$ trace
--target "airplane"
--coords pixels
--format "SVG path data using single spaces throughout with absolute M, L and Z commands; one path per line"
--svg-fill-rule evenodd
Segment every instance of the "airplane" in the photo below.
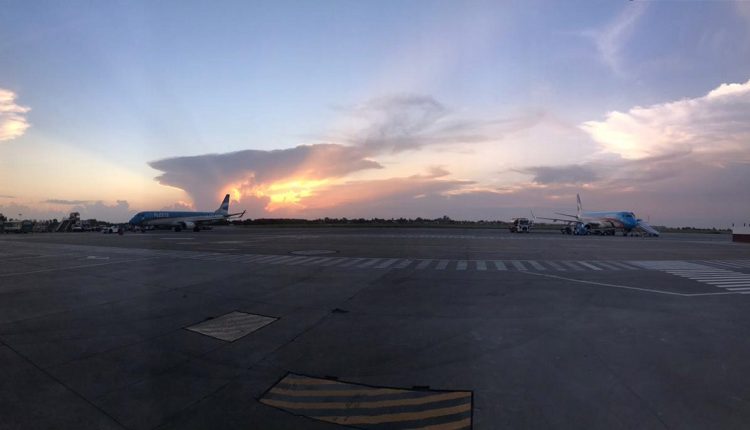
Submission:
M 633 212 L 627 211 L 609 211 L 587 212 L 583 211 L 580 197 L 577 193 L 577 214 L 575 215 L 560 213 L 555 214 L 567 217 L 566 219 L 538 217 L 541 219 L 568 223 L 568 225 L 561 230 L 564 234 L 587 235 L 593 231 L 599 234 L 614 235 L 616 230 L 622 229 L 624 236 L 628 236 L 633 230 L 640 230 L 651 236 L 659 236 L 659 232 L 642 219 L 638 219 Z
M 200 226 L 222 220 L 227 220 L 232 217 L 238 216 L 240 219 L 246 212 L 231 214 L 229 212 L 229 205 L 230 195 L 227 194 L 218 209 L 214 212 L 156 211 L 148 211 L 136 213 L 128 223 L 135 227 L 140 227 L 143 232 L 146 228 L 167 227 L 172 228 L 176 233 L 184 229 L 191 229 L 195 232 L 200 231 Z

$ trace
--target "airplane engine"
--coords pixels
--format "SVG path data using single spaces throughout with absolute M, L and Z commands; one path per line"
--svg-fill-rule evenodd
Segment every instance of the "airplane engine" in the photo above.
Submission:
M 185 229 L 195 229 L 196 225 L 194 222 L 186 221 L 181 223 Z

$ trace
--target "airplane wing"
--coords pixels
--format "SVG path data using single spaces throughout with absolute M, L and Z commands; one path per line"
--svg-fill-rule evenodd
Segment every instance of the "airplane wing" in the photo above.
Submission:
M 659 232 L 647 223 L 644 221 L 639 219 L 637 223 L 637 228 L 651 235 L 655 236 L 659 236 Z
M 550 220 L 548 221 L 559 222 L 563 222 L 571 224 L 576 223 L 579 221 L 575 219 L 563 219 L 555 218 L 539 217 L 535 217 L 535 219 Z

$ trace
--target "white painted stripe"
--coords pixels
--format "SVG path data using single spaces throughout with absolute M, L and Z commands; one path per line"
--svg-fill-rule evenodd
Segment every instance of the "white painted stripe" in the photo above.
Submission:
M 486 271 L 487 269 L 486 262 L 481 260 L 477 261 L 476 260 L 476 264 L 477 270 L 482 271 Z
M 639 270 L 639 268 L 634 266 L 632 266 L 622 262 L 617 262 L 611 261 L 608 263 L 622 268 L 628 270 Z
M 278 259 L 272 261 L 271 264 L 285 264 L 291 260 L 292 260 L 298 257 L 295 256 L 285 256 Z
M 521 271 L 525 271 L 528 269 L 519 261 L 510 261 L 510 262 L 517 270 Z
M 577 262 L 577 263 L 582 265 L 582 266 L 591 268 L 592 270 L 601 271 L 602 269 L 598 267 L 588 263 L 580 261 Z
M 324 263 L 328 262 L 328 261 L 333 259 L 333 257 L 321 257 L 323 258 L 315 262 L 316 265 L 325 265 Z
M 537 262 L 532 260 L 528 260 L 530 261 L 526 261 L 526 263 L 530 264 L 533 268 L 537 270 L 542 271 L 546 270 L 546 268 Z
M 620 270 L 620 268 L 608 263 L 598 261 L 595 263 L 606 269 L 618 271 Z
M 326 263 L 322 265 L 328 267 L 334 266 L 338 265 L 337 264 L 345 261 L 349 259 L 342 257 L 335 257 L 337 258 L 333 258 L 332 261 L 326 262 Z
M 437 266 L 436 265 L 436 270 L 442 270 L 446 269 L 447 265 L 449 264 L 450 260 L 439 260 Z
M 284 261 L 290 259 L 290 256 L 285 256 L 281 255 L 279 256 L 275 256 L 277 257 L 267 260 L 265 260 L 264 263 L 274 264 L 278 264 L 279 262 Z
M 576 271 L 581 271 L 584 270 L 580 267 L 576 266 L 573 262 L 564 261 L 561 263 Z
M 729 276 L 725 278 L 689 278 L 695 281 L 704 282 L 719 282 L 730 281 L 750 282 L 750 278 L 746 276 Z
M 706 283 L 711 285 L 723 287 L 730 286 L 750 286 L 750 281 L 734 282 L 715 282 L 711 281 L 713 282 L 706 282 Z
M 366 268 L 372 266 L 382 260 L 381 258 L 372 258 L 367 261 L 357 266 L 357 267 L 362 268 Z
M 457 262 L 456 269 L 457 270 L 461 271 L 466 270 L 467 266 L 467 261 L 465 260 L 460 260 Z
M 352 266 L 362 261 L 364 259 L 360 258 L 353 258 L 338 266 L 339 268 L 348 267 Z
M 423 260 L 416 266 L 416 270 L 423 270 L 427 268 L 433 260 L 429 259 L 425 260 Z
M 736 288 L 734 287 L 730 287 L 726 288 L 727 290 L 734 291 L 745 291 L 750 290 L 750 286 L 746 286 L 748 287 L 740 287 Z
M 387 259 L 383 262 L 374 267 L 380 269 L 382 269 L 386 268 L 390 266 L 399 260 L 400 259 L 395 258 L 391 258 L 393 259 Z
M 298 256 L 293 256 L 295 257 L 289 259 L 284 262 L 283 263 L 283 264 L 288 265 L 294 265 L 305 260 L 309 258 L 310 257 Z
M 279 257 L 276 255 L 273 255 L 269 256 L 260 256 L 260 258 L 254 258 L 250 260 L 248 260 L 248 262 L 255 263 L 263 263 L 268 260 Z
M 507 270 L 507 268 L 503 261 L 495 260 L 493 262 L 497 270 L 503 271 Z
M 736 268 L 744 267 L 738 264 L 725 261 L 712 261 L 702 260 L 702 262 L 706 263 L 711 264 L 729 267 Z
M 413 260 L 405 259 L 403 260 L 394 266 L 394 268 L 399 269 L 403 269 L 408 267 L 412 262 L 412 261 Z
M 325 260 L 327 261 L 329 257 L 313 257 L 312 259 L 302 264 L 305 265 L 316 265 L 319 263 L 320 263 Z
M 560 265 L 554 262 L 549 261 L 545 262 L 552 267 L 554 269 L 558 271 L 565 271 L 568 270 L 564 268 Z
M 298 260 L 294 260 L 287 263 L 287 265 L 299 265 L 304 264 L 315 258 L 307 257 L 302 257 Z

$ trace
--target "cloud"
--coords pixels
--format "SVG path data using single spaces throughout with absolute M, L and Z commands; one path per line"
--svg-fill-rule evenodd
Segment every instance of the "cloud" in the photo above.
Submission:
M 88 202 L 90 201 L 82 200 L 76 200 L 54 199 L 49 199 L 44 201 L 44 203 L 54 204 L 65 205 L 82 205 L 90 203 Z
M 70 212 L 79 212 L 82 219 L 94 219 L 112 222 L 124 222 L 128 221 L 134 212 L 130 207 L 128 201 L 124 200 L 117 200 L 112 206 L 101 201 L 89 202 L 74 206 L 71 208 Z
M 178 201 L 171 205 L 162 207 L 160 210 L 165 211 L 194 211 L 196 210 L 194 206 L 188 202 Z
M 267 151 L 257 150 L 246 150 L 228 153 L 171 158 L 150 162 L 150 167 L 164 172 L 156 178 L 161 184 L 183 189 L 192 197 L 197 208 L 213 207 L 222 193 L 227 192 L 234 188 L 247 191 L 282 180 L 297 178 L 311 181 L 342 177 L 347 174 L 363 170 L 381 168 L 381 165 L 367 157 L 368 152 L 362 148 L 337 144 L 302 145 L 288 149 Z
M 583 184 L 595 182 L 600 179 L 600 175 L 595 167 L 591 165 L 568 165 L 564 166 L 542 166 L 530 167 L 519 170 L 523 173 L 527 173 L 534 176 L 533 181 L 538 184 L 551 184 L 555 183 L 574 184 Z
M 544 114 L 539 112 L 529 112 L 514 118 L 490 119 L 463 118 L 430 96 L 401 94 L 369 100 L 362 104 L 348 108 L 338 109 L 351 117 L 350 129 L 333 134 L 329 139 L 345 142 L 351 145 L 364 148 L 373 153 L 396 153 L 408 150 L 414 150 L 431 145 L 451 145 L 484 142 L 501 139 L 508 134 L 532 127 L 537 124 L 544 118 Z
M 637 159 L 658 156 L 675 152 L 694 152 L 719 161 L 737 161 L 737 157 L 750 161 L 750 81 L 744 83 L 722 84 L 704 96 L 644 107 L 635 107 L 626 112 L 613 111 L 607 114 L 605 121 L 589 121 L 582 124 L 581 128 L 607 152 L 615 153 L 627 159 Z
M 30 125 L 27 121 L 25 114 L 29 112 L 30 108 L 15 104 L 16 94 L 12 91 L 0 88 L 0 142 L 14 139 L 23 135 Z
M 592 37 L 603 62 L 618 76 L 624 76 L 626 75 L 621 54 L 624 47 L 634 30 L 637 24 L 639 19 L 643 14 L 646 8 L 646 2 L 629 2 L 623 11 L 611 22 L 602 30 L 585 32 L 585 35 Z

